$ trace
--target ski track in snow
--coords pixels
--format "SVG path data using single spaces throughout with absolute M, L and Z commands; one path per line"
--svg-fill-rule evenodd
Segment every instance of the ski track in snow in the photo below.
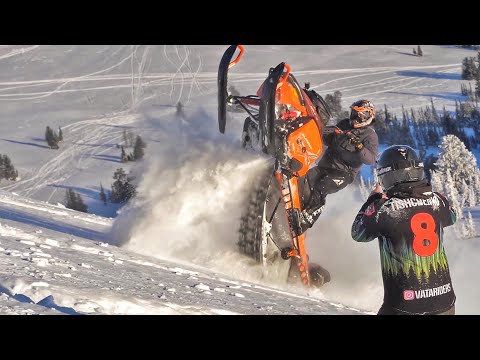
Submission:
M 62 149 L 57 156 L 48 161 L 30 175 L 23 175 L 21 180 L 2 187 L 5 191 L 14 191 L 23 196 L 32 197 L 37 191 L 53 184 L 60 184 L 72 174 L 72 170 L 84 169 L 88 167 L 91 162 L 95 161 L 95 157 L 109 152 L 123 136 L 123 130 L 112 131 L 111 126 L 124 126 L 132 124 L 138 116 L 129 114 L 129 110 L 114 113 L 107 117 L 88 119 L 64 126 L 63 130 L 68 131 L 69 137 L 62 144 Z M 50 95 L 61 92 L 60 88 L 69 83 L 77 81 L 100 80 L 110 80 L 127 79 L 131 81 L 132 75 L 95 75 L 103 72 L 107 72 L 133 57 L 133 53 L 112 66 L 93 73 L 72 78 L 48 80 L 38 80 L 31 82 L 35 84 L 48 82 L 61 83 L 54 90 L 37 94 Z M 178 67 L 177 71 L 183 74 L 180 83 L 180 99 L 186 79 L 181 69 L 188 60 L 189 53 L 186 51 L 186 56 Z M 171 83 L 171 93 L 178 83 Z M 169 79 L 171 75 L 162 75 L 162 79 Z M 187 75 L 195 80 L 196 73 Z M 88 144 L 82 145 L 83 140 L 88 138 Z M 103 148 L 101 144 L 113 144 Z M 50 199 L 57 190 L 53 189 Z M 76 169 L 72 168 L 72 164 L 76 164 Z M 149 78 L 149 76 L 142 75 L 143 78 Z M 98 146 L 90 146 L 90 144 L 98 144 Z M 141 85 L 148 86 L 148 82 Z M 166 114 L 172 110 L 165 110 Z M 200 72 L 200 67 L 195 71 Z M 129 83 L 126 87 L 132 87 Z M 1 82 L 0 86 L 6 84 Z M 21 82 L 24 87 L 25 82 Z
M 29 175 L 23 175 L 21 180 L 2 187 L 4 190 L 16 192 L 24 196 L 34 196 L 37 191 L 53 184 L 60 184 L 72 174 L 72 164 L 77 164 L 78 169 L 87 168 L 90 162 L 95 161 L 95 156 L 102 155 L 110 151 L 114 146 L 109 147 L 82 145 L 83 139 L 88 139 L 88 144 L 116 144 L 122 136 L 122 130 L 112 131 L 111 125 L 124 126 L 133 124 L 138 118 L 133 114 L 128 114 L 128 110 L 112 114 L 107 117 L 88 119 L 65 126 L 63 131 L 68 131 L 70 139 L 63 142 L 61 152 L 56 156 Z M 41 96 L 49 96 L 56 93 L 78 91 L 74 89 L 61 90 L 66 84 L 89 81 L 111 81 L 115 83 L 109 86 L 77 89 L 81 91 L 132 87 L 132 74 L 116 74 L 102 75 L 134 57 L 132 52 L 130 55 L 121 59 L 111 66 L 88 74 L 69 78 L 14 82 L 0 82 L 0 96 L 12 97 L 16 94 L 1 94 L 3 85 L 11 89 L 11 85 L 20 85 L 20 87 L 58 84 L 55 89 L 43 92 L 29 93 L 23 93 L 22 96 L 36 95 Z M 198 87 L 202 84 L 216 83 L 217 73 L 200 73 L 200 66 L 193 72 L 186 73 L 181 70 L 188 64 L 189 51 L 185 49 L 185 55 L 182 59 L 177 45 L 174 51 L 181 64 L 177 65 L 164 50 L 166 60 L 178 67 L 176 73 L 153 74 L 142 74 L 142 87 L 166 85 L 170 86 L 170 97 L 174 104 L 181 100 L 186 82 L 190 83 L 190 90 L 186 102 L 190 100 L 193 83 Z M 409 77 L 396 76 L 330 89 L 329 91 L 340 90 L 344 93 L 363 89 L 363 96 L 408 89 L 418 89 L 428 87 L 441 87 L 443 83 L 428 84 L 428 79 L 421 77 L 413 80 Z M 298 71 L 295 76 L 306 75 L 354 73 L 360 74 L 335 79 L 320 84 L 312 85 L 311 88 L 318 88 L 334 82 L 339 82 L 359 77 L 367 77 L 386 74 L 402 70 L 415 70 L 438 69 L 442 71 L 450 71 L 459 69 L 459 64 L 444 64 L 446 65 L 390 67 Z M 231 78 L 257 82 L 265 78 L 263 73 L 244 73 L 236 74 L 232 71 Z M 384 85 L 383 90 L 367 92 L 369 87 L 377 88 Z M 345 94 L 344 99 L 351 99 L 357 96 Z M 173 92 L 177 92 L 177 98 L 172 100 Z M 126 84 L 117 84 L 121 80 L 125 80 Z M 412 86 L 419 83 L 427 83 L 423 85 Z M 153 79 L 151 83 L 144 79 Z M 17 101 L 22 98 L 12 98 Z M 54 188 L 51 197 L 56 192 Z M 23 100 L 33 98 L 28 97 Z
M 95 75 L 100 73 L 109 71 L 119 66 L 132 57 L 131 54 L 111 67 L 89 74 L 68 78 L 7 82 L 0 82 L 0 100 L 29 100 L 61 93 L 65 93 L 81 91 L 108 90 L 119 88 L 131 88 L 132 74 L 121 74 Z M 183 87 L 187 81 L 192 85 L 194 84 L 199 88 L 201 84 L 214 84 L 217 80 L 217 73 L 200 73 L 201 63 L 195 72 L 191 71 L 189 63 L 189 53 L 186 49 L 186 54 L 175 73 L 160 73 L 142 74 L 142 87 L 170 86 L 170 96 L 172 103 L 177 103 L 181 98 Z M 439 69 L 446 68 L 451 71 L 458 71 L 462 67 L 458 64 L 444 64 L 446 65 L 424 66 L 386 67 L 347 69 L 298 71 L 294 73 L 298 77 L 302 76 L 356 73 L 360 74 L 337 78 L 318 84 L 312 83 L 311 88 L 317 89 L 329 84 L 362 77 L 369 77 L 401 71 Z M 265 79 L 265 73 L 234 73 L 228 74 L 232 81 L 243 82 L 254 82 L 259 83 Z M 72 89 L 61 89 L 67 84 L 79 82 L 96 82 L 94 81 L 113 82 L 109 85 Z M 376 84 L 367 82 L 343 87 L 328 89 L 328 91 L 356 89 L 363 86 L 381 86 L 383 81 L 388 83 L 388 77 Z M 24 90 L 31 87 L 45 86 L 59 84 L 52 90 L 16 93 L 2 93 L 8 90 Z M 174 85 L 180 85 L 180 90 L 177 99 L 172 99 Z M 190 69 L 190 73 L 183 73 L 182 68 L 186 66 Z M 403 76 L 403 81 L 408 81 L 408 77 Z M 170 58 L 166 55 L 167 60 L 173 64 Z M 191 99 L 189 94 L 187 100 Z M 122 80 L 124 84 L 119 84 Z

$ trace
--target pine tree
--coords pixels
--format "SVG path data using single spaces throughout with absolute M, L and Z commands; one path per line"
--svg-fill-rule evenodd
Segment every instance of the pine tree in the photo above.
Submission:
M 84 202 L 81 196 L 77 192 L 76 196 L 77 210 L 78 211 L 82 212 L 87 213 L 88 208 L 86 204 Z
M 360 181 L 359 182 L 358 186 L 362 197 L 363 198 L 366 200 L 370 194 L 371 190 L 370 192 L 369 189 L 368 189 L 364 179 L 363 176 L 359 176 Z
M 83 201 L 82 197 L 72 189 L 67 189 L 65 197 L 66 204 L 64 205 L 68 208 L 78 211 L 87 213 L 88 208 Z
M 470 211 L 468 211 L 467 216 L 464 220 L 463 222 L 462 229 L 461 233 L 463 238 L 473 238 L 477 236 L 475 225 Z
M 477 202 L 476 199 L 475 190 L 473 186 L 469 186 L 467 190 L 467 193 L 465 202 L 468 207 L 472 207 L 476 206 Z
M 477 68 L 474 61 L 475 58 L 471 57 L 465 57 L 462 62 L 462 79 L 467 80 L 475 80 L 476 78 L 477 72 Z
M 139 135 L 137 135 L 134 147 L 133 154 L 133 159 L 135 160 L 139 160 L 143 158 L 144 154 L 144 149 L 146 148 L 146 144 Z
M 128 162 L 128 158 L 123 146 L 121 146 L 121 162 L 124 163 Z
M 438 169 L 441 173 L 446 174 L 448 169 L 452 177 L 453 184 L 458 191 L 461 191 L 461 183 L 463 179 L 469 186 L 473 181 L 473 176 L 478 168 L 477 167 L 477 161 L 474 155 L 468 150 L 463 142 L 456 135 L 447 135 L 442 138 L 442 142 L 439 146 L 441 150 L 439 156 L 437 163 Z
M 101 183 L 100 190 L 100 199 L 106 207 L 107 203 L 107 197 L 102 184 Z
M 176 116 L 181 118 L 185 117 L 184 108 L 183 104 L 180 102 L 178 102 L 176 108 Z M 232 85 L 230 88 L 230 92 L 233 88 L 234 89 Z
M 3 160 L 3 156 L 0 156 L 0 181 L 5 178 L 5 168 Z
M 110 197 L 110 201 L 114 203 L 122 203 L 126 202 L 136 194 L 135 188 L 131 182 L 132 178 L 127 176 L 123 168 L 118 168 L 115 172 L 113 177 L 115 180 L 111 187 Z
M 388 129 L 386 123 L 385 125 L 385 121 L 382 110 L 381 110 L 376 113 L 375 117 L 375 121 L 373 124 L 373 126 L 377 133 L 379 138 L 384 139 L 386 139 L 388 135 Z
M 445 195 L 450 202 L 451 205 L 455 210 L 457 214 L 458 219 L 464 218 L 463 217 L 462 209 L 459 198 L 460 196 L 458 191 L 455 185 L 455 181 L 454 181 L 450 170 L 447 170 L 445 176 L 445 184 L 444 182 Z
M 464 208 L 468 203 L 467 204 L 467 199 L 469 195 L 469 186 L 466 184 L 465 179 L 461 179 L 460 187 L 459 191 L 460 203 L 460 208 Z
M 339 118 L 344 116 L 345 115 L 343 111 L 342 110 L 342 104 L 341 106 L 342 98 L 342 93 L 338 90 L 331 94 L 327 94 L 324 99 L 331 111 L 334 117 L 335 117 Z M 347 111 L 347 115 L 348 117 L 348 113 Z
M 418 45 L 417 48 L 417 52 L 418 56 L 423 56 L 423 52 L 420 45 Z
M 58 138 L 57 136 L 52 129 L 48 126 L 46 127 L 45 138 L 48 144 L 51 149 L 58 149 Z
M 14 181 L 17 180 L 18 176 L 18 172 L 13 165 L 10 158 L 6 155 L 0 155 L 0 182 L 2 178 L 3 179 Z
M 445 187 L 444 189 L 445 179 L 445 175 L 441 173 L 438 171 L 432 170 L 430 173 L 430 181 L 432 188 L 433 191 L 441 193 L 445 193 Z
M 434 121 L 438 123 L 440 119 L 440 118 L 434 106 L 433 99 L 432 97 L 431 99 L 431 104 L 432 118 Z
M 18 176 L 18 172 L 14 167 L 12 163 L 10 158 L 6 155 L 3 155 L 2 158 L 3 174 L 3 178 L 14 181 L 16 180 Z

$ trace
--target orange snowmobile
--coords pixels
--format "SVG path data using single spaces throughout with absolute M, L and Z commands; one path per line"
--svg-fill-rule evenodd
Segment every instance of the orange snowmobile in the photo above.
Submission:
M 335 127 L 326 127 L 327 122 L 332 118 L 332 114 L 323 98 L 309 87 L 308 83 L 302 88 L 290 71 L 290 66 L 284 62 L 269 70 L 268 75 L 255 95 L 242 96 L 229 93 L 227 89 L 228 71 L 240 61 L 246 49 L 241 45 L 231 45 L 225 52 L 220 63 L 218 73 L 218 119 L 220 132 L 225 133 L 227 112 L 242 110 L 248 114 L 243 127 L 242 142 L 243 147 L 260 151 L 271 156 L 273 160 L 272 167 L 256 184 L 241 219 L 238 244 L 240 252 L 253 258 L 264 266 L 268 266 L 278 261 L 290 261 L 287 276 L 289 282 L 299 281 L 307 286 L 321 286 L 330 280 L 330 273 L 319 265 L 309 262 L 306 246 L 306 233 L 299 235 L 297 213 L 301 212 L 303 205 L 309 195 L 309 186 L 305 186 L 307 172 L 321 155 L 323 150 L 322 136 L 327 132 L 335 131 Z M 238 48 L 239 52 L 234 61 L 232 59 Z

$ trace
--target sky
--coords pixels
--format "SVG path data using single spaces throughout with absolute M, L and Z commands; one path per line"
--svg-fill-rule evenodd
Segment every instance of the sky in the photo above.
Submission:
M 230 116 L 225 135 L 218 132 L 216 85 L 218 64 L 227 46 L 213 45 L 100 46 L 62 45 L 0 45 L 0 154 L 7 154 L 20 174 L 16 182 L 1 180 L 0 188 L 0 314 L 375 314 L 381 304 L 383 293 L 377 241 L 361 245 L 350 238 L 350 226 L 364 199 L 352 188 L 329 196 L 325 212 L 306 237 L 310 257 L 330 271 L 333 280 L 318 290 L 286 285 L 280 268 L 267 272 L 238 253 L 236 246 L 240 214 L 251 182 L 268 161 L 264 155 L 243 150 L 240 143 L 244 114 Z M 422 46 L 424 57 L 412 56 L 414 45 L 338 46 L 273 46 L 245 45 L 246 52 L 241 62 L 230 71 L 230 83 L 242 94 L 254 94 L 271 67 L 282 61 L 288 62 L 300 83 L 308 81 L 321 96 L 341 90 L 345 109 L 358 98 L 369 98 L 379 109 L 386 105 L 392 112 L 429 105 L 433 97 L 436 109 L 454 110 L 456 100 L 464 100 L 460 92 L 461 59 L 477 53 L 452 46 Z M 480 292 L 477 287 L 479 238 L 466 240 L 458 236 L 453 228 L 446 228 L 445 239 L 459 314 L 480 314 Z M 123 207 L 111 204 L 104 206 L 99 198 L 100 185 L 109 190 L 117 168 L 122 168 L 134 176 L 138 194 L 134 201 Z M 144 161 L 121 164 L 119 145 L 123 145 L 125 131 L 141 136 L 147 144 Z M 63 207 L 66 189 L 73 189 L 81 195 L 88 207 L 89 214 L 75 212 Z M 44 140 L 45 127 L 62 128 L 64 139 L 58 150 L 49 149 Z M 177 102 L 184 104 L 185 117 L 175 116 Z

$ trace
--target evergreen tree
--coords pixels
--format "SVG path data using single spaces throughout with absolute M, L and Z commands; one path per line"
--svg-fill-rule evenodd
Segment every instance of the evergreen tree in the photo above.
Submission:
M 375 121 L 373 124 L 373 126 L 377 133 L 379 138 L 382 139 L 386 139 L 388 136 L 388 130 L 382 110 L 381 110 L 376 113 L 375 117 Z
M 121 146 L 121 162 L 124 163 L 128 162 L 128 158 L 123 146 Z
M 449 201 L 451 205 L 455 210 L 457 214 L 458 219 L 461 219 L 463 216 L 462 210 L 460 202 L 460 196 L 459 192 L 456 187 L 451 171 L 447 169 L 444 179 L 444 183 L 445 195 Z
M 46 127 L 45 138 L 47 142 L 47 143 L 51 149 L 58 149 L 58 135 L 48 126 Z
M 84 202 L 83 201 L 82 197 L 72 189 L 67 189 L 65 197 L 66 197 L 66 202 L 65 206 L 68 208 L 78 211 L 87 213 L 88 208 Z
M 1 164 L 2 162 L 2 172 L 3 170 L 2 176 L 4 179 L 9 180 L 15 181 L 16 180 L 18 176 L 18 172 L 13 165 L 10 158 L 6 155 L 2 155 L 1 157 L 2 159 Z
M 3 156 L 0 156 L 0 181 L 5 178 L 5 167 L 3 159 Z
M 432 170 L 430 173 L 430 181 L 432 188 L 433 191 L 441 193 L 445 193 L 444 184 L 444 178 L 445 176 L 437 170 Z
M 423 52 L 420 45 L 418 45 L 417 48 L 417 55 L 419 56 L 423 56 Z
M 432 119 L 437 123 L 439 122 L 440 118 L 434 106 L 433 99 L 432 97 L 431 100 L 431 105 Z
M 137 135 L 134 147 L 133 154 L 133 159 L 135 160 L 139 160 L 143 158 L 144 154 L 144 149 L 146 148 L 146 144 L 139 135 Z
M 182 118 L 186 117 L 185 116 L 184 107 L 182 103 L 180 102 L 178 102 L 176 108 L 176 116 Z M 237 91 L 232 87 L 234 86 L 230 86 L 231 95 L 232 93 L 233 95 L 232 90 L 235 91 Z
M 472 212 L 468 211 L 467 216 L 464 220 L 462 227 L 462 232 L 461 230 L 462 237 L 467 238 L 473 238 L 477 236 L 476 230 L 471 213 Z
M 471 187 L 475 193 L 475 200 L 476 204 L 480 203 L 480 169 L 477 168 L 472 176 L 473 180 L 473 184 Z
M 102 184 L 101 183 L 100 190 L 100 200 L 102 201 L 104 205 L 107 205 L 107 197 Z
M 359 180 L 359 184 L 358 185 L 362 198 L 366 200 L 370 194 L 371 192 L 368 188 L 363 177 L 364 176 L 358 176 Z
M 469 187 L 466 183 L 464 178 L 463 180 L 462 178 L 459 191 L 459 196 L 460 208 L 464 208 L 467 204 L 468 206 L 467 199 L 469 193 L 468 191 Z
M 474 61 L 475 58 L 471 57 L 465 57 L 462 62 L 462 79 L 467 80 L 475 80 L 477 75 L 477 68 Z
M 135 188 L 131 182 L 132 178 L 127 176 L 123 168 L 118 168 L 115 172 L 113 177 L 115 180 L 111 188 L 110 197 L 110 201 L 114 203 L 122 203 L 126 202 L 136 194 Z
M 477 206 L 475 205 L 477 204 L 475 190 L 472 183 L 472 185 L 467 188 L 467 193 L 465 201 L 466 206 L 471 207 Z
M 56 135 L 52 129 L 48 126 L 46 127 L 45 138 L 47 142 L 47 143 L 51 149 L 58 149 L 58 139 Z
M 451 174 L 454 186 L 459 192 L 461 189 L 461 183 L 463 179 L 468 186 L 472 183 L 473 179 L 472 175 L 475 174 L 477 167 L 477 161 L 474 155 L 468 150 L 463 142 L 456 135 L 447 135 L 442 138 L 442 142 L 439 146 L 441 150 L 439 156 L 437 163 L 438 169 L 442 174 L 446 174 L 448 170 Z
M 332 112 L 333 116 L 337 118 L 348 117 L 348 113 L 347 111 L 347 116 L 345 116 L 345 112 L 341 110 L 343 109 L 341 104 L 342 100 L 342 94 L 341 92 L 337 90 L 333 94 L 327 94 L 324 99 L 327 104 Z
M 10 158 L 6 155 L 0 155 L 0 180 L 3 179 L 14 181 L 17 180 L 18 176 L 18 172 L 13 165 Z
M 411 118 L 413 122 L 416 122 L 416 119 L 415 114 L 413 109 L 411 107 Z
M 453 135 L 457 134 L 457 129 L 456 124 L 453 119 L 448 112 L 447 112 L 443 114 L 442 118 L 442 122 L 444 130 L 446 135 Z M 460 103 L 460 107 L 461 109 L 461 105 Z

